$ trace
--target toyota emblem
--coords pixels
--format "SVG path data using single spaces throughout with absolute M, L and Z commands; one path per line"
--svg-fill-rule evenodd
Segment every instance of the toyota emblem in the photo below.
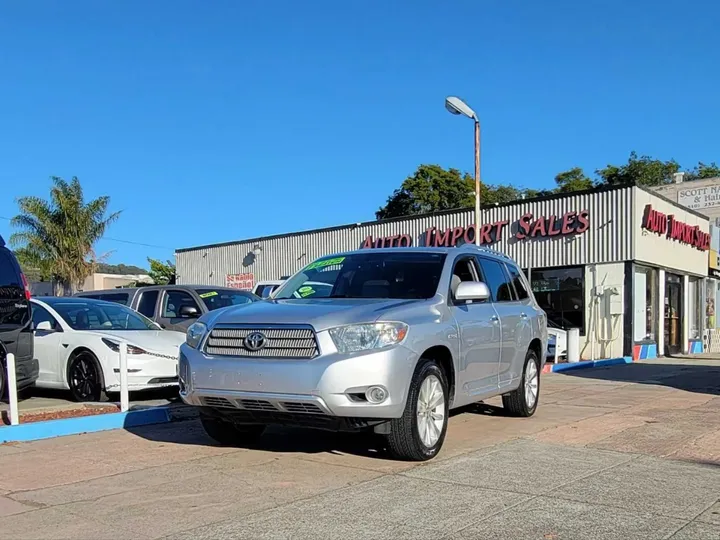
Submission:
M 244 345 L 247 350 L 253 352 L 258 351 L 264 348 L 266 344 L 266 337 L 263 333 L 259 332 L 252 332 L 245 337 L 244 341 Z

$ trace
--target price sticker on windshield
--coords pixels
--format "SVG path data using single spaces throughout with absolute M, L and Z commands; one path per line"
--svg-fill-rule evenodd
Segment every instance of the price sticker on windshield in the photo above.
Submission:
M 211 297 L 219 295 L 217 294 L 219 293 L 215 291 L 211 291 L 199 295 L 202 299 Z
M 307 266 L 304 270 L 311 270 L 323 268 L 329 266 L 338 265 L 342 263 L 345 259 L 345 257 L 336 257 L 334 258 L 326 259 L 322 259 L 314 262 Z

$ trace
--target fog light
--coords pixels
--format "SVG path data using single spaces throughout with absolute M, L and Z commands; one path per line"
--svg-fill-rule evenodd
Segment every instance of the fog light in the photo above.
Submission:
M 386 389 L 380 386 L 375 386 L 368 388 L 365 394 L 367 399 L 370 403 L 379 404 L 386 400 L 388 393 Z

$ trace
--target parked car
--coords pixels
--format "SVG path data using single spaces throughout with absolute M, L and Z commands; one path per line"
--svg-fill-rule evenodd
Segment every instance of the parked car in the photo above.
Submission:
M 127 288 L 80 292 L 74 296 L 78 297 L 91 298 L 114 302 L 126 305 L 159 324 L 161 328 L 185 332 L 189 325 L 196 321 L 199 316 L 212 310 L 254 302 L 261 299 L 250 292 L 231 288 L 202 285 L 165 285 L 134 288 Z
M 548 361 L 556 362 L 557 361 L 564 361 L 567 357 L 567 332 L 557 324 L 548 319 L 547 325 L 548 327 L 548 336 L 547 357 Z
M 186 342 L 180 348 L 179 379 L 181 399 L 199 408 L 202 425 L 210 436 L 222 444 L 241 444 L 260 436 L 268 424 L 292 424 L 336 430 L 371 429 L 386 436 L 391 456 L 407 460 L 426 460 L 435 456 L 443 445 L 450 410 L 501 394 L 504 407 L 514 416 L 532 417 L 538 405 L 540 381 L 547 343 L 547 316 L 539 307 L 521 270 L 510 258 L 491 250 L 465 246 L 457 248 L 394 248 L 357 251 L 318 259 L 287 280 L 268 300 L 204 315 L 188 329 Z M 329 295 L 296 294 L 316 281 L 332 287 Z
M 129 308 L 120 304 L 87 298 L 65 297 L 45 297 L 31 300 L 36 354 L 39 361 L 39 376 L 36 383 L 37 387 L 69 389 L 75 401 L 100 401 L 104 391 L 120 391 L 119 366 L 119 343 L 126 342 L 128 350 L 128 386 L 130 390 L 143 390 L 177 385 L 177 369 L 178 347 L 184 340 L 183 333 L 162 330 L 157 324 Z
M 256 284 L 252 292 L 256 295 L 261 298 L 267 298 L 283 283 L 282 279 L 277 281 L 261 281 Z
M 20 390 L 34 384 L 38 376 L 38 363 L 34 356 L 34 346 L 31 322 L 30 292 L 27 281 L 13 252 L 7 248 L 4 239 L 0 235 L 0 399 L 6 395 L 7 387 L 7 371 L 6 358 L 8 353 L 14 354 L 16 366 L 16 387 Z

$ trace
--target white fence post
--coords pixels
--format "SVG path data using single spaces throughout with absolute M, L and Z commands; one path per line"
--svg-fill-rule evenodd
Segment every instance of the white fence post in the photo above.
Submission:
M 567 361 L 570 363 L 576 363 L 580 361 L 579 328 L 568 328 L 567 331 Z
M 7 380 L 11 425 L 18 425 L 19 421 L 18 400 L 17 391 L 16 372 L 15 357 L 13 353 L 8 353 L 6 356 L 7 372 Z
M 121 411 L 125 413 L 129 408 L 128 373 L 127 358 L 127 345 L 124 341 L 119 344 L 119 358 L 120 380 L 120 395 Z

